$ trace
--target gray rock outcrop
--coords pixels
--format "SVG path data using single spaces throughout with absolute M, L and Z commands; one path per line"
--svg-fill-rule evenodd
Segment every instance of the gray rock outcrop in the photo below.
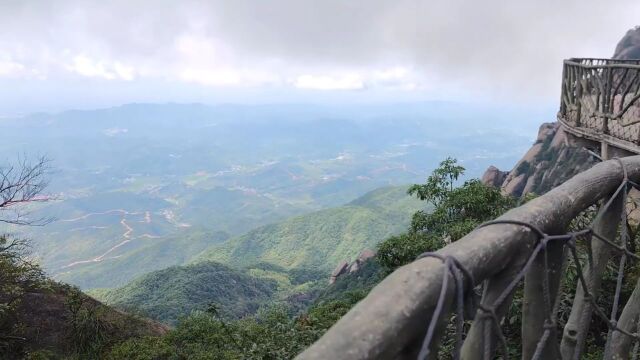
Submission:
M 338 277 L 347 273 L 353 273 L 358 271 L 366 261 L 375 256 L 375 252 L 368 249 L 364 249 L 358 256 L 350 265 L 348 261 L 342 261 L 334 270 L 331 275 L 329 280 L 329 284 L 334 284 Z
M 613 57 L 615 59 L 640 59 L 640 27 L 636 27 L 629 30 L 625 35 L 618 43 L 615 49 Z
M 496 187 L 501 187 L 501 186 L 509 172 L 500 170 L 494 166 L 490 166 L 485 172 L 480 180 L 486 185 Z

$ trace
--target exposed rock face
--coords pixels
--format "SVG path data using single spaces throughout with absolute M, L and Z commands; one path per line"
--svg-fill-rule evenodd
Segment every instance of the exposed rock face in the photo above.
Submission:
M 488 168 L 482 180 L 485 184 L 501 188 L 503 194 L 518 197 L 531 193 L 542 194 L 563 182 L 574 175 L 591 167 L 597 161 L 584 149 L 572 146 L 568 141 L 567 136 L 557 123 L 544 123 L 540 127 L 536 141 L 523 157 L 509 173 L 503 172 L 492 166 Z M 504 177 L 500 174 L 506 174 Z
M 496 187 L 500 187 L 504 181 L 509 172 L 499 170 L 499 169 L 494 166 L 490 166 L 485 172 L 480 180 L 486 185 Z
M 558 128 L 558 124 L 556 123 L 543 123 L 540 127 L 538 133 L 537 140 L 536 138 L 536 143 L 542 143 L 548 138 L 554 136 Z
M 502 187 L 502 193 L 508 194 L 516 196 L 520 196 L 524 189 L 527 182 L 527 174 L 523 173 L 509 179 Z
M 364 262 L 371 258 L 375 256 L 375 253 L 368 249 L 366 249 L 360 253 L 358 257 L 349 267 L 349 273 L 352 273 L 358 271 Z
M 349 263 L 346 261 L 341 261 L 336 267 L 330 275 L 329 284 L 334 284 L 337 278 L 337 277 L 347 272 L 348 271 Z
M 367 260 L 375 256 L 375 252 L 368 249 L 364 249 L 354 261 L 350 264 L 346 261 L 341 262 L 334 270 L 331 275 L 329 280 L 329 284 L 334 284 L 338 277 L 344 274 L 357 272 Z
M 640 27 L 635 27 L 627 32 L 623 38 L 619 42 L 616 47 L 613 57 L 615 59 L 640 59 Z

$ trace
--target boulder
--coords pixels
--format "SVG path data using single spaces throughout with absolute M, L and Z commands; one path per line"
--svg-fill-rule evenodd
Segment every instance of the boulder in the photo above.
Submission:
M 494 166 L 489 166 L 483 175 L 481 179 L 482 183 L 488 186 L 496 187 L 500 187 L 503 183 L 508 174 L 508 172 L 500 170 Z
M 554 136 L 558 127 L 558 124 L 554 122 L 555 123 L 544 123 L 540 126 L 537 137 L 536 142 L 543 142 L 549 137 Z
M 337 278 L 337 277 L 347 272 L 349 267 L 349 263 L 346 261 L 342 261 L 336 267 L 331 274 L 329 281 L 329 284 L 334 284 Z

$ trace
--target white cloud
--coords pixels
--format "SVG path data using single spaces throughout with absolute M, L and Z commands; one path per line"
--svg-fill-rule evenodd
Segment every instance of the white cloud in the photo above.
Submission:
M 370 76 L 371 81 L 375 87 L 405 91 L 425 90 L 425 86 L 420 84 L 423 80 L 425 74 L 416 73 L 411 69 L 401 66 L 396 66 L 387 68 L 374 70 Z
M 354 74 L 349 74 L 345 75 L 332 76 L 328 75 L 302 75 L 297 77 L 293 83 L 296 88 L 302 89 L 325 90 L 359 90 L 365 88 L 365 84 L 361 76 Z
M 400 66 L 395 66 L 397 67 L 393 67 L 375 71 L 373 73 L 373 77 L 375 80 L 386 81 L 391 81 L 403 79 L 407 78 L 410 74 L 408 69 L 404 67 Z
M 72 58 L 72 62 L 66 66 L 66 69 L 71 72 L 85 77 L 94 78 L 100 78 L 110 80 L 123 80 L 130 81 L 134 79 L 134 69 L 132 66 L 128 66 L 116 61 L 117 62 L 98 61 L 84 55 L 78 55 Z
M 177 82 L 200 94 L 199 85 L 224 88 L 264 87 L 265 92 L 295 89 L 348 90 L 364 94 L 412 91 L 414 95 L 432 91 L 437 95 L 453 93 L 474 98 L 475 94 L 503 99 L 518 96 L 542 96 L 556 102 L 562 59 L 573 56 L 610 57 L 617 42 L 627 29 L 637 24 L 640 4 L 637 0 L 623 0 L 613 3 L 591 0 L 472 1 L 378 0 L 280 0 L 272 1 L 240 0 L 183 0 L 178 4 L 169 0 L 117 0 L 111 1 L 81 0 L 58 0 L 54 6 L 45 1 L 0 1 L 0 23 L 8 30 L 0 34 L 0 78 L 46 79 L 48 86 L 38 86 L 43 92 L 75 86 L 73 78 L 106 79 L 115 90 L 120 81 L 130 81 L 129 89 L 148 87 L 170 99 L 175 95 Z M 601 24 L 595 32 L 589 24 Z M 123 92 L 113 90 L 119 97 Z M 410 95 L 400 92 L 401 98 Z
M 135 71 L 133 67 L 122 64 L 118 62 L 117 62 L 113 64 L 113 69 L 116 75 L 120 78 L 124 80 L 129 81 L 134 80 L 134 77 Z
M 0 61 L 0 77 L 17 77 L 22 75 L 27 71 L 24 65 L 20 63 L 12 61 Z
M 203 85 L 216 86 L 222 86 L 239 85 L 243 79 L 233 70 L 218 70 L 202 69 L 186 68 L 179 74 L 179 78 L 184 81 L 198 83 Z

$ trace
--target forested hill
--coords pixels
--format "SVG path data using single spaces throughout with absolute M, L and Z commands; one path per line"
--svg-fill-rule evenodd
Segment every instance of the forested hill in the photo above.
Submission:
M 268 263 L 286 268 L 306 268 L 319 270 L 329 273 L 340 261 L 354 259 L 363 249 L 375 249 L 376 245 L 387 237 L 405 231 L 414 212 L 424 208 L 427 204 L 407 195 L 407 186 L 381 188 L 370 192 L 344 206 L 319 211 L 291 218 L 281 222 L 261 227 L 241 236 L 233 238 L 222 244 L 213 246 L 198 256 L 194 261 L 215 261 L 236 266 L 247 266 L 258 263 Z
M 414 212 L 427 207 L 426 203 L 409 196 L 405 186 L 379 188 L 345 205 L 296 217 L 274 224 L 261 227 L 242 236 L 231 239 L 219 246 L 213 246 L 194 260 L 193 264 L 173 267 L 148 273 L 117 289 L 96 290 L 91 293 L 101 300 L 122 309 L 140 311 L 143 315 L 172 324 L 196 310 L 206 310 L 211 303 L 218 305 L 222 316 L 229 318 L 236 318 L 255 313 L 262 305 L 269 306 L 279 302 L 284 302 L 295 307 L 303 307 L 313 300 L 317 290 L 325 288 L 331 270 L 342 260 L 352 261 L 363 249 L 376 249 L 377 244 L 388 237 L 405 231 Z
M 182 316 L 188 315 L 194 310 L 206 310 L 209 305 L 213 303 L 221 305 L 221 311 L 225 317 L 237 318 L 253 313 L 262 305 L 270 299 L 277 289 L 277 282 L 274 280 L 252 276 L 246 271 L 236 270 L 218 263 L 205 262 L 198 264 L 183 266 L 176 266 L 146 274 L 140 277 L 120 289 L 96 291 L 92 294 L 109 304 L 124 309 L 130 309 L 160 321 L 174 323 Z

